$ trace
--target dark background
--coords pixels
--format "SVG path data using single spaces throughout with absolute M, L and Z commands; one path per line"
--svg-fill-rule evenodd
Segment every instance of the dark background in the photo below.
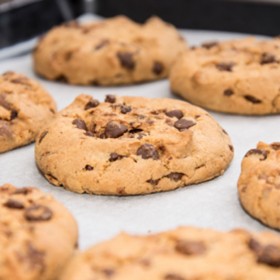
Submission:
M 280 5 L 265 2 L 261 3 L 247 2 L 245 1 L 199 0 L 97 0 L 95 11 L 97 14 L 108 17 L 120 14 L 124 14 L 137 21 L 142 22 L 152 15 L 157 15 L 180 28 L 211 30 L 230 31 L 276 36 L 280 34 Z M 6 46 L 28 39 L 43 33 L 50 28 L 68 19 L 68 18 L 58 5 L 58 0 L 46 0 L 35 3 L 0 14 L 0 48 Z M 71 16 L 74 18 L 84 13 L 85 9 L 83 1 L 75 0 L 68 1 L 71 12 Z

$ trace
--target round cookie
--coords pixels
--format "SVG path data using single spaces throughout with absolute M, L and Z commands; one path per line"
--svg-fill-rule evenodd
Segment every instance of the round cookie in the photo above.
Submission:
M 38 44 L 34 52 L 34 69 L 40 75 L 51 80 L 63 80 L 71 84 L 92 85 L 113 85 L 130 84 L 161 79 L 167 77 L 171 66 L 178 54 L 184 52 L 187 48 L 186 43 L 173 26 L 164 22 L 160 19 L 156 17 L 152 17 L 144 24 L 138 24 L 123 16 L 119 16 L 95 23 L 85 24 L 80 24 L 73 22 L 54 28 L 46 34 Z
M 153 99 L 138 97 L 117 97 L 109 94 L 101 104 L 90 96 L 80 95 L 72 104 L 58 114 L 56 118 L 43 129 L 36 141 L 35 152 L 37 165 L 47 179 L 54 185 L 62 186 L 75 192 L 81 193 L 85 192 L 99 194 L 128 195 L 150 193 L 170 190 L 211 179 L 223 173 L 233 158 L 233 148 L 228 135 L 208 113 L 201 109 L 185 102 L 172 99 Z
M 7 72 L 0 76 L 0 153 L 28 144 L 34 141 L 39 129 L 45 124 L 48 119 L 52 118 L 55 112 L 56 108 L 54 101 L 50 96 L 39 84 L 24 76 L 13 72 Z
M 55 199 L 35 188 L 27 187 L 21 188 L 17 188 L 9 184 L 6 184 L 0 187 L 0 280 L 52 280 L 56 279 L 73 254 L 77 243 L 77 226 L 75 221 L 71 214 L 59 203 Z
M 194 104 L 213 110 L 221 112 L 248 115 L 254 115 L 275 114 L 280 112 L 280 98 L 279 89 L 280 69 L 280 38 L 263 41 L 258 41 L 253 38 L 243 39 L 218 43 L 206 43 L 185 53 L 175 64 L 171 71 L 170 78 L 171 88 L 174 93 L 183 97 Z
M 260 233 L 250 233 L 244 230 L 235 230 L 228 232 L 220 232 L 209 229 L 205 229 L 186 227 L 181 227 L 174 230 L 147 236 L 134 236 L 123 233 L 112 239 L 92 247 L 84 252 L 79 254 L 71 261 L 59 280 L 89 280 L 94 279 L 103 280 L 107 279 L 118 280 L 130 279 L 137 280 L 230 280 L 261 280 L 265 279 L 274 280 L 280 279 L 280 238 L 275 234 L 266 232 Z
M 249 150 L 245 156 L 242 162 L 241 172 L 238 183 L 238 189 L 240 201 L 245 210 L 252 216 L 267 225 L 274 228 L 280 229 L 280 207 L 279 203 L 280 199 L 280 143 L 273 143 L 269 145 L 262 142 L 259 142 L 256 149 Z

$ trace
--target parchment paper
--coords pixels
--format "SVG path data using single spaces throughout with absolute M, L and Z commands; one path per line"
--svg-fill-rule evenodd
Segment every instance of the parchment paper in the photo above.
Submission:
M 80 234 L 80 245 L 82 249 L 101 241 L 110 238 L 121 231 L 140 234 L 151 233 L 171 229 L 180 225 L 187 225 L 207 227 L 223 230 L 242 227 L 252 230 L 269 229 L 246 214 L 239 205 L 237 194 L 237 182 L 240 172 L 240 166 L 241 160 L 247 150 L 254 147 L 259 140 L 269 142 L 280 141 L 279 116 L 250 117 L 221 114 L 210 112 L 228 132 L 232 139 L 235 149 L 235 156 L 231 165 L 223 176 L 208 182 L 163 193 L 126 197 L 100 196 L 73 193 L 49 184 L 37 170 L 34 160 L 34 145 L 32 144 L 0 155 L 0 185 L 7 182 L 20 186 L 36 186 L 44 191 L 52 194 L 70 210 L 78 221 Z M 105 95 L 111 93 L 119 95 L 125 95 L 155 97 L 165 97 L 176 98 L 169 92 L 169 84 L 166 80 L 133 86 L 108 88 L 69 86 L 65 84 L 47 81 L 39 78 L 32 72 L 32 60 L 30 55 L 7 60 L 0 64 L 0 72 L 11 70 L 25 74 L 40 81 L 56 100 L 59 110 L 70 103 L 79 93 L 86 93 L 92 95 L 99 100 L 103 100 Z M 240 37 L 245 35 L 216 32 L 190 31 L 182 31 L 183 35 L 191 45 L 210 40 L 221 40 Z

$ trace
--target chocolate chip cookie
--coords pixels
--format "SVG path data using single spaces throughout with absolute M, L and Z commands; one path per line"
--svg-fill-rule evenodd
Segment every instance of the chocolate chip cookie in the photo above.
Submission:
M 39 84 L 24 76 L 13 72 L 7 72 L 0 76 L 0 153 L 28 144 L 33 141 L 42 125 L 45 124 L 48 119 L 52 118 L 55 112 L 55 104 L 53 100 L 50 96 Z
M 189 101 L 197 105 L 216 111 L 236 114 L 255 115 L 275 114 L 280 112 L 280 93 L 279 89 L 280 67 L 280 38 L 263 41 L 259 41 L 253 38 L 237 40 L 224 42 L 215 42 L 204 44 L 200 47 L 194 48 L 188 52 L 176 62 L 170 76 L 171 89 L 175 93 L 185 98 Z
M 57 279 L 57 277 L 74 252 L 77 242 L 77 225 L 71 214 L 59 203 L 49 195 L 45 194 L 39 190 L 31 187 L 17 188 L 9 184 L 6 184 L 0 187 L 0 280 L 50 280 Z
M 228 232 L 220 232 L 209 229 L 205 229 L 186 227 L 182 227 L 174 230 L 153 235 L 145 236 L 134 236 L 123 233 L 109 241 L 97 245 L 76 256 L 70 263 L 60 280 L 87 280 L 96 279 L 103 280 L 107 279 L 118 280 L 128 279 L 139 280 L 230 280 L 262 280 L 266 279 L 273 280 L 280 280 L 280 239 L 278 235 L 266 232 L 260 233 L 251 233 L 244 230 L 235 230 Z
M 256 149 L 249 150 L 242 161 L 241 174 L 238 183 L 238 188 L 240 201 L 245 210 L 252 216 L 267 225 L 274 228 L 280 229 L 280 207 L 279 203 L 280 199 L 280 142 L 278 143 L 267 144 L 259 142 Z
M 173 26 L 164 22 L 160 19 L 156 17 L 152 17 L 144 24 L 138 24 L 123 16 L 118 16 L 113 18 L 94 23 L 86 24 L 79 24 L 75 22 L 69 23 L 55 28 L 50 31 L 39 41 L 34 53 L 34 69 L 40 75 L 51 80 L 62 80 L 71 84 L 92 85 L 113 85 L 130 84 L 161 79 L 167 77 L 171 66 L 178 54 L 185 51 L 187 47 L 186 43 Z
M 233 158 L 233 148 L 228 135 L 220 126 L 206 111 L 182 101 L 171 99 L 153 99 L 137 97 L 118 97 L 110 94 L 105 98 L 105 102 L 100 102 L 87 95 L 80 95 L 73 103 L 61 112 L 50 124 L 43 128 L 36 142 L 35 151 L 37 165 L 49 182 L 55 185 L 64 187 L 78 193 L 88 192 L 86 193 L 123 195 L 142 194 L 170 190 L 187 185 L 209 180 L 223 173 Z

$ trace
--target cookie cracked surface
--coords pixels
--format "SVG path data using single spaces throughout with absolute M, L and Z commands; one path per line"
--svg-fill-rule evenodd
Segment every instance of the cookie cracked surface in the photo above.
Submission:
M 263 41 L 259 41 L 253 38 L 237 40 L 205 44 L 189 51 L 177 61 L 172 69 L 170 77 L 171 88 L 173 92 L 183 97 L 194 104 L 216 111 L 236 114 L 255 115 L 275 114 L 280 112 L 280 90 L 278 81 L 280 77 L 280 38 Z
M 242 162 L 241 172 L 238 183 L 238 188 L 240 201 L 245 210 L 252 216 L 268 226 L 275 228 L 280 229 L 280 207 L 279 203 L 280 199 L 280 142 L 276 143 L 268 144 L 261 142 L 258 144 L 256 149 L 249 150 L 245 156 Z
M 28 144 L 33 142 L 41 126 L 46 123 L 47 120 L 53 117 L 56 109 L 55 103 L 49 94 L 36 82 L 22 75 L 11 72 L 7 72 L 0 76 L 0 153 Z
M 156 17 L 151 18 L 143 25 L 138 24 L 123 16 L 117 17 L 90 24 L 79 24 L 74 22 L 57 27 L 53 29 L 42 38 L 34 52 L 34 68 L 37 73 L 50 80 L 63 80 L 71 84 L 92 85 L 113 85 L 128 84 L 161 79 L 167 77 L 171 66 L 178 54 L 188 49 L 186 43 L 173 26 L 164 22 Z
M 134 236 L 123 233 L 112 239 L 92 247 L 74 258 L 59 280 L 90 280 L 94 279 L 103 280 L 107 279 L 116 280 L 130 279 L 137 280 L 250 280 L 261 280 L 265 279 L 278 280 L 280 276 L 280 238 L 275 234 L 266 232 L 260 233 L 251 233 L 244 230 L 235 230 L 228 232 L 220 232 L 209 229 L 205 229 L 186 227 L 182 227 L 174 230 L 153 235 L 145 236 Z
M 149 193 L 169 190 L 211 179 L 223 173 L 233 158 L 233 148 L 228 135 L 208 113 L 201 109 L 182 101 L 167 99 L 152 99 L 137 97 L 118 97 L 110 94 L 105 98 L 105 102 L 100 102 L 87 95 L 79 95 L 72 104 L 58 114 L 56 118 L 43 129 L 36 141 L 35 152 L 37 165 L 47 179 L 54 185 L 61 186 L 79 193 L 85 192 L 99 194 L 128 195 Z
M 57 279 L 57 277 L 74 252 L 77 242 L 77 226 L 75 221 L 71 214 L 59 203 L 49 195 L 45 194 L 39 190 L 31 187 L 17 188 L 9 184 L 6 184 L 0 187 L 0 280 L 50 280 Z

